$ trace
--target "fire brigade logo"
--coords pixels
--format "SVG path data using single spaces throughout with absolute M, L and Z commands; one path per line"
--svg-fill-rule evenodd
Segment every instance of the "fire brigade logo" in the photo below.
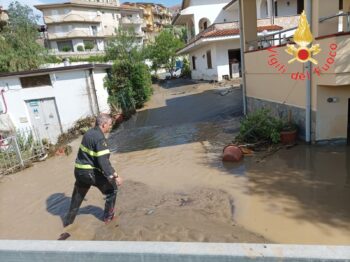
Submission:
M 310 49 L 308 47 L 313 41 L 313 36 L 310 30 L 310 27 L 305 14 L 304 10 L 300 16 L 298 28 L 295 32 L 294 37 L 294 41 L 298 45 L 292 45 L 288 44 L 287 47 L 286 52 L 295 57 L 287 62 L 290 64 L 297 60 L 302 63 L 305 63 L 309 61 L 316 65 L 319 64 L 317 60 L 311 57 L 312 55 L 316 55 L 321 52 L 319 44 L 312 45 Z

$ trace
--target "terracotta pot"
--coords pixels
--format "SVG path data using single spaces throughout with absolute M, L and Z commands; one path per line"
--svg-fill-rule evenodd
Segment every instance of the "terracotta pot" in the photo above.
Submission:
M 286 145 L 295 144 L 297 137 L 297 130 L 293 130 L 291 131 L 281 131 L 280 134 L 280 139 L 282 144 Z
M 223 156 L 222 160 L 224 161 L 231 162 L 237 162 L 241 160 L 243 156 L 243 154 L 240 148 L 234 145 L 229 145 L 225 147 L 223 151 Z

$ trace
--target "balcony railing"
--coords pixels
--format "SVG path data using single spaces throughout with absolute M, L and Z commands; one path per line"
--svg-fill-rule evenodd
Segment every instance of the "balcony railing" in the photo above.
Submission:
M 250 50 L 255 50 L 272 46 L 285 44 L 293 42 L 293 33 L 297 26 L 296 22 L 296 26 L 290 27 L 285 29 L 274 33 L 266 34 L 257 38 L 257 40 L 249 41 L 248 44 Z M 339 23 L 337 32 L 333 33 L 344 32 L 350 32 L 350 13 L 344 13 L 342 12 L 338 14 L 325 17 L 319 19 L 319 24 L 329 20 L 333 19 L 338 19 L 338 23 Z M 345 23 L 343 26 L 343 21 Z M 292 23 L 288 25 L 293 25 Z M 259 20 L 258 23 L 259 26 Z M 344 21 L 343 19 L 344 16 Z M 277 24 L 280 25 L 282 24 Z
M 91 23 L 100 23 L 101 21 L 101 16 L 97 16 L 97 15 L 94 17 L 84 16 L 84 15 L 69 13 L 71 14 L 64 15 L 48 16 L 44 16 L 44 20 L 46 24 L 65 23 L 72 22 Z
M 100 55 L 104 55 L 105 53 L 105 51 L 93 50 L 77 51 L 75 52 L 71 51 L 67 52 L 51 49 L 50 51 L 49 49 L 49 54 L 54 55 L 65 57 L 79 56 L 83 56 Z
M 81 30 L 75 29 L 68 32 L 56 33 L 48 33 L 48 36 L 49 40 L 60 39 L 68 38 L 83 37 L 104 37 L 105 35 L 101 32 L 92 32 L 89 30 Z
M 121 23 L 124 24 L 142 24 L 143 22 L 144 21 L 140 18 L 132 18 L 124 17 L 121 19 Z

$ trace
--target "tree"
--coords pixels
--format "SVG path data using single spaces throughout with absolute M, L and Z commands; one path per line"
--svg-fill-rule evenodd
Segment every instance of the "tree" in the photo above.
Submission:
M 152 62 L 152 66 L 154 70 L 156 70 L 161 67 L 164 66 L 172 75 L 173 69 L 177 55 L 176 56 L 176 51 L 184 46 L 184 43 L 175 35 L 173 30 L 168 30 L 166 29 L 161 31 L 159 35 L 155 38 L 155 42 L 149 47 L 149 57 Z
M 144 61 L 144 50 L 137 42 L 137 40 L 133 32 L 120 29 L 115 37 L 108 42 L 106 58 L 110 60 L 115 60 L 110 74 L 105 80 L 105 85 L 109 94 L 109 102 L 112 108 L 118 110 L 118 108 L 122 108 L 123 114 L 127 117 L 134 113 L 136 108 L 141 108 L 148 99 L 152 93 L 151 76 L 148 68 Z
M 144 51 L 143 47 L 138 44 L 136 36 L 133 30 L 125 30 L 121 27 L 116 33 L 116 35 L 108 41 L 107 49 L 106 52 L 106 56 L 108 60 L 114 60 L 118 59 L 120 60 L 124 59 L 131 60 L 135 62 L 141 61 L 145 58 L 144 55 Z
M 17 1 L 10 3 L 8 11 L 9 18 L 8 23 L 0 34 L 0 72 L 14 72 L 24 70 L 29 70 L 37 68 L 46 61 L 45 49 L 39 45 L 36 41 L 38 37 L 39 33 L 37 29 L 37 24 L 38 16 L 34 16 L 32 9 L 25 5 L 22 5 Z

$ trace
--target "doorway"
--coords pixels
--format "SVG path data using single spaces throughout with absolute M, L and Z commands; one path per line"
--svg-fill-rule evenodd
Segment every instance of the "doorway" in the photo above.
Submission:
M 239 78 L 241 76 L 240 63 L 241 58 L 240 53 L 240 49 L 235 49 L 233 50 L 228 50 L 229 70 L 230 78 L 236 77 L 238 73 Z
M 26 103 L 32 124 L 38 132 L 41 139 L 46 138 L 52 143 L 56 143 L 58 137 L 62 132 L 62 130 L 55 100 L 54 98 L 44 98 L 46 99 L 27 100 Z
M 304 9 L 304 0 L 297 0 L 297 14 L 299 14 L 300 15 Z

